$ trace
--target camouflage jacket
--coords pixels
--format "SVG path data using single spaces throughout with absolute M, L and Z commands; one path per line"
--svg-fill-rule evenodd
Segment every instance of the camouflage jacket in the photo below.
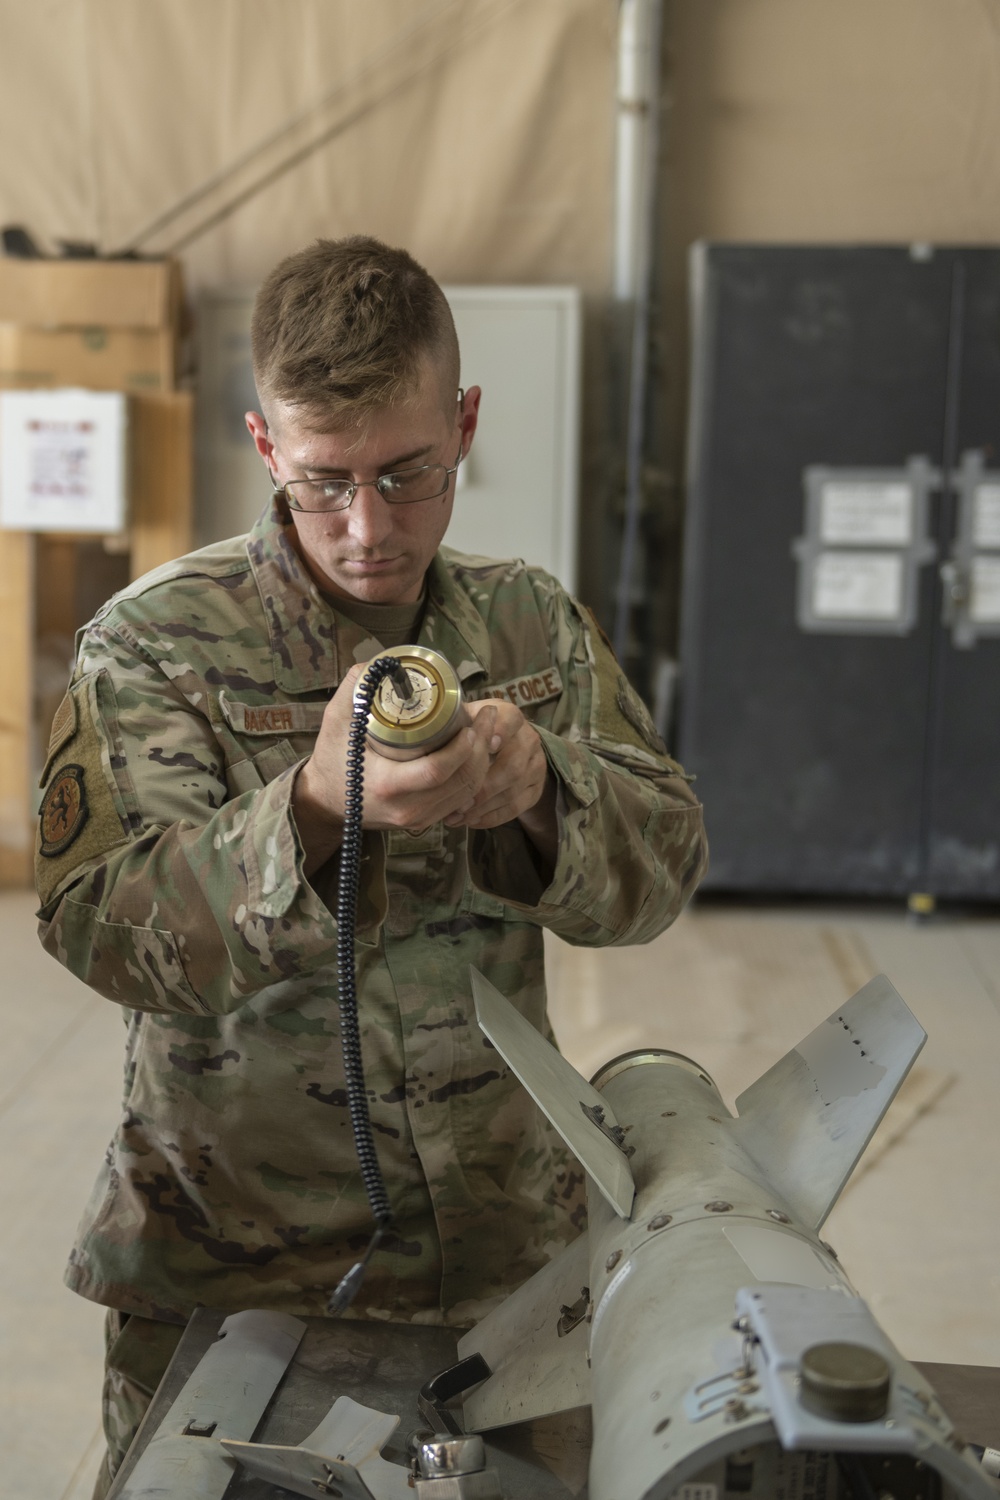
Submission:
M 277 517 L 270 515 L 246 537 L 216 544 L 151 573 L 111 600 L 82 633 L 73 681 L 54 722 L 45 771 L 37 864 L 42 942 L 49 953 L 127 1012 L 126 1078 L 122 1114 L 71 1253 L 67 1284 L 93 1300 L 158 1319 L 183 1320 L 198 1305 L 322 1314 L 329 1291 L 367 1242 L 371 1226 L 346 1107 L 336 1000 L 334 875 L 328 867 L 307 882 L 290 797 L 297 769 L 309 753 L 327 701 L 351 663 L 374 656 L 379 644 L 329 606 L 304 571 Z M 518 562 L 491 562 L 442 549 L 431 566 L 420 641 L 446 655 L 472 698 L 505 693 L 538 727 L 557 785 L 559 860 L 547 889 L 517 823 L 487 833 L 448 828 L 365 834 L 357 950 L 362 1039 L 373 1129 L 399 1232 L 372 1260 L 354 1316 L 470 1323 L 577 1234 L 583 1218 L 580 1169 L 476 1027 L 467 970 L 473 963 L 547 1035 L 542 928 L 580 945 L 646 942 L 675 918 L 705 864 L 700 809 L 592 620 L 548 575 Z

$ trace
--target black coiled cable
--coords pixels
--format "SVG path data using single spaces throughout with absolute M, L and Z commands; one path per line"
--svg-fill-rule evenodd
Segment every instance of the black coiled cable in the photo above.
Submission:
M 370 1120 L 364 1074 L 357 1006 L 355 948 L 356 912 L 361 862 L 364 761 L 368 719 L 375 694 L 385 677 L 392 677 L 402 699 L 410 697 L 411 685 L 399 659 L 385 655 L 372 661 L 355 689 L 353 713 L 348 735 L 344 822 L 341 849 L 337 913 L 337 968 L 342 1049 L 350 1118 L 362 1180 L 377 1227 L 363 1258 L 343 1277 L 329 1299 L 327 1309 L 332 1315 L 346 1310 L 360 1286 L 369 1259 L 393 1226 L 393 1214 L 376 1152 Z

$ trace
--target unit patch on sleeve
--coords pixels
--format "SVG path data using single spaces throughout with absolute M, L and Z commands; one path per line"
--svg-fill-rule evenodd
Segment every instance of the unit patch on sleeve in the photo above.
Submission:
M 77 764 L 66 764 L 51 779 L 40 809 L 40 856 L 47 858 L 55 858 L 69 848 L 83 830 L 89 815 L 85 784 L 85 769 Z

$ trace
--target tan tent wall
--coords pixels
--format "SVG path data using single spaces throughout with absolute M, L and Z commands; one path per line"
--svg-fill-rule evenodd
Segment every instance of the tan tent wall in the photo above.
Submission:
M 316 236 L 368 232 L 408 247 L 442 282 L 572 283 L 587 293 L 588 361 L 600 343 L 600 304 L 609 276 L 616 7 L 614 0 L 231 0 L 49 0 L 38 7 L 0 0 L 0 140 L 0 223 L 24 223 L 49 248 L 58 236 L 94 241 L 107 251 L 132 242 L 137 231 L 262 141 L 292 128 L 174 222 L 142 242 L 148 252 L 180 248 L 189 289 L 254 284 L 277 259 Z M 604 412 L 598 371 L 588 369 L 585 472 L 597 472 Z M 198 227 L 270 176 L 272 184 L 199 235 Z
M 268 173 L 275 181 L 181 250 L 190 288 L 253 283 L 278 256 L 316 235 L 369 231 L 408 245 L 443 281 L 575 282 L 589 295 L 584 532 L 606 550 L 594 510 L 603 480 L 602 304 L 609 278 L 616 0 L 168 0 L 0 0 L 4 45 L 0 55 L 0 222 L 23 222 L 48 244 L 57 236 L 94 239 L 106 249 L 126 243 L 163 210 L 298 115 L 303 118 L 266 152 L 145 244 L 151 250 L 170 249 Z M 657 455 L 677 477 L 685 386 L 685 251 L 693 238 L 971 240 L 1000 239 L 1000 3 L 989 0 L 666 0 L 661 316 L 665 374 Z M 671 549 L 681 505 L 667 485 L 665 539 Z M 597 597 L 594 548 L 584 559 L 584 593 Z M 307 152 L 293 171 L 279 172 L 291 152 Z

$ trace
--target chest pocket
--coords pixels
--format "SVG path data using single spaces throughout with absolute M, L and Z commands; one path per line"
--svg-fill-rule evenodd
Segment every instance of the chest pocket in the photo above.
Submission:
M 231 795 L 259 789 L 273 780 L 285 770 L 311 753 L 326 707 L 326 702 L 304 702 L 251 704 L 233 700 L 221 693 L 213 715 L 227 744 L 227 782 Z
M 440 853 L 444 846 L 444 825 L 440 822 L 425 829 L 419 830 L 392 830 L 386 833 L 386 853 L 389 858 L 412 855 Z
M 233 796 L 251 790 L 258 790 L 276 778 L 283 771 L 300 761 L 312 749 L 312 741 L 297 749 L 289 740 L 278 740 L 266 746 L 250 757 L 230 763 L 226 769 L 227 782 Z

